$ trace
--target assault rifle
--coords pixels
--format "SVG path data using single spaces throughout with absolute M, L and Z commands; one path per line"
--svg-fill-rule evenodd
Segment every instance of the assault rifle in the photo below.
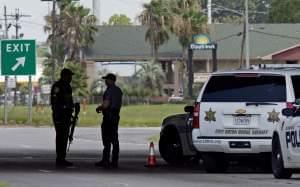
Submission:
M 73 141 L 73 137 L 76 124 L 77 124 L 79 112 L 80 112 L 80 103 L 75 103 L 74 106 L 74 116 L 72 116 L 71 124 L 70 129 L 69 138 L 68 136 L 69 142 L 68 150 L 69 152 L 70 145 L 71 145 Z

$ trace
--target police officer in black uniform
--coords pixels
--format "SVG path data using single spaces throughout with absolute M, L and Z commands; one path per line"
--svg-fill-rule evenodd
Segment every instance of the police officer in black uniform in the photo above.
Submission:
M 96 166 L 101 167 L 105 167 L 105 168 L 109 167 L 116 168 L 118 167 L 119 153 L 118 127 L 120 117 L 119 115 L 122 103 L 122 92 L 119 87 L 115 85 L 116 80 L 116 76 L 110 73 L 103 77 L 102 77 L 105 81 L 107 88 L 104 93 L 103 98 L 103 103 L 96 108 L 96 112 L 98 113 L 102 112 L 103 116 L 103 119 L 101 127 L 102 138 L 103 146 L 104 146 L 102 160 L 99 162 L 95 163 Z M 112 163 L 109 162 L 110 158 L 111 144 L 113 148 L 112 151 Z
M 51 89 L 51 97 L 52 115 L 55 128 L 56 132 L 56 166 L 71 166 L 74 165 L 70 162 L 65 160 L 70 126 L 71 124 L 72 114 L 74 109 L 74 105 L 72 95 L 72 89 L 70 84 L 72 79 L 73 72 L 65 67 L 61 72 L 60 77 L 58 81 L 54 83 Z

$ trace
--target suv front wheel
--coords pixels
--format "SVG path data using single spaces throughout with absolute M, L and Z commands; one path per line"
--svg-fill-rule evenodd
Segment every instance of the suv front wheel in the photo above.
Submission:
M 181 164 L 184 162 L 182 147 L 179 136 L 177 132 L 177 131 L 172 128 L 168 128 L 164 130 L 160 137 L 159 144 L 159 150 L 162 157 L 166 162 L 172 165 L 176 165 Z

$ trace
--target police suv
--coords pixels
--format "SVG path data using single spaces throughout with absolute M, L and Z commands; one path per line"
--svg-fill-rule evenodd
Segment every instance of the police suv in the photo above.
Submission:
M 271 165 L 271 145 L 272 137 L 275 127 L 285 118 L 281 113 L 283 108 L 290 107 L 297 97 L 300 97 L 300 85 L 298 79 L 300 79 L 300 66 L 290 65 L 266 65 L 254 66 L 250 69 L 213 73 L 203 87 L 195 103 L 194 107 L 186 107 L 186 111 L 190 113 L 190 117 L 182 115 L 172 116 L 164 119 L 161 134 L 160 150 L 162 157 L 169 162 L 175 160 L 175 154 L 178 159 L 181 152 L 184 159 L 185 152 L 192 156 L 192 152 L 202 157 L 204 166 L 207 172 L 223 172 L 227 169 L 229 160 L 234 157 L 249 156 L 258 156 L 263 159 L 266 165 Z M 166 135 L 178 133 L 178 136 L 172 136 L 171 140 L 167 140 Z M 181 124 L 175 123 L 176 120 L 181 120 Z M 187 148 L 191 143 L 193 148 Z M 182 124 L 185 118 L 185 125 Z M 171 145 L 166 145 L 169 141 Z M 177 150 L 172 152 L 172 148 Z M 172 154 L 165 154 L 168 152 Z
M 286 108 L 282 110 L 282 115 L 286 116 L 276 128 L 273 135 L 272 142 L 272 168 L 275 178 L 290 178 L 293 172 L 299 172 L 300 166 L 300 87 L 299 83 L 300 79 L 300 76 L 294 77 L 294 78 L 299 84 L 294 86 L 296 99 L 294 103 Z

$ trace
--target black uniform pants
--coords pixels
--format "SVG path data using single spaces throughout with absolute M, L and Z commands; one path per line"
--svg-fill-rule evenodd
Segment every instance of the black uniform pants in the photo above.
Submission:
M 71 123 L 71 117 L 66 119 L 58 121 L 54 121 L 55 128 L 56 132 L 56 156 L 57 154 L 56 160 L 59 161 L 65 160 L 66 156 L 66 152 L 68 143 L 69 131 Z
M 107 162 L 109 162 L 110 156 L 111 146 L 112 144 L 112 162 L 113 162 L 117 163 L 119 158 L 119 149 L 118 130 L 118 125 L 120 117 L 119 118 L 119 113 L 118 113 L 108 112 L 110 113 L 105 113 L 103 116 L 103 121 L 101 126 L 102 140 L 104 148 L 103 150 L 103 154 L 102 161 Z

